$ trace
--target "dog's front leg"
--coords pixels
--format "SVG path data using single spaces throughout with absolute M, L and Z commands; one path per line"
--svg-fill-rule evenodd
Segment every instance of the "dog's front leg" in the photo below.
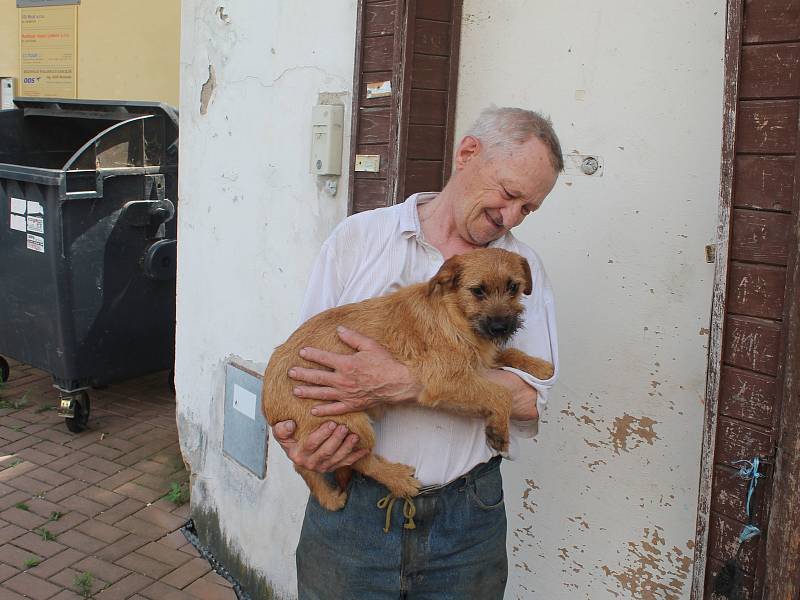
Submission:
M 497 365 L 502 366 L 506 366 L 523 371 L 538 379 L 545 380 L 550 379 L 554 373 L 554 369 L 553 364 L 540 358 L 530 356 L 522 351 L 512 348 L 506 348 L 498 353 L 496 360 Z
M 486 431 L 487 439 L 492 447 L 502 452 L 507 451 L 509 438 L 509 422 L 512 405 L 512 393 L 502 386 L 482 377 L 460 373 L 441 373 L 423 382 L 424 390 L 417 400 L 420 405 L 440 409 L 468 416 L 485 418 L 487 422 Z

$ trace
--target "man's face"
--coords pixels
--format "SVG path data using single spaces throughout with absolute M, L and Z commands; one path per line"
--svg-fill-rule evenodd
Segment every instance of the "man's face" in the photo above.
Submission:
M 495 148 L 491 153 L 474 138 L 467 137 L 460 144 L 456 154 L 459 199 L 456 205 L 455 221 L 459 233 L 464 240 L 474 245 L 483 246 L 499 238 L 512 228 L 520 224 L 527 215 L 538 209 L 555 184 L 558 175 L 551 163 L 548 150 L 544 143 L 535 137 L 521 145 L 512 145 L 510 149 Z

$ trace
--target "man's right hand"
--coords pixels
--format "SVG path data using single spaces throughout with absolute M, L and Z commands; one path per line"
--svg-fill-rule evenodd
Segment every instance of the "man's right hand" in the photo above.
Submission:
M 326 422 L 308 436 L 303 443 L 298 442 L 294 435 L 296 424 L 292 421 L 277 422 L 271 429 L 275 438 L 282 447 L 291 461 L 297 466 L 320 473 L 331 472 L 341 467 L 347 467 L 369 454 L 369 449 L 355 449 L 358 442 L 358 436 L 349 432 L 344 425 L 337 425 L 332 422 Z

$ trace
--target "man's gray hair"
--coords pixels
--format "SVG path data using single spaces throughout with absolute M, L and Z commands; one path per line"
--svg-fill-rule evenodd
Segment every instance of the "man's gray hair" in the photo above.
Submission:
M 564 164 L 561 146 L 550 119 L 534 111 L 511 107 L 496 107 L 492 106 L 483 110 L 473 125 L 465 134 L 479 139 L 490 152 L 496 147 L 509 148 L 513 144 L 521 144 L 526 142 L 534 136 L 544 143 L 550 152 L 551 163 L 558 173 L 564 169 Z

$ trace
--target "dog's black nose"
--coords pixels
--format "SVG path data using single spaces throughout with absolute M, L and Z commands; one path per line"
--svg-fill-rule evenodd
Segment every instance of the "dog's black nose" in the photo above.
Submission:
M 506 318 L 490 318 L 487 322 L 486 326 L 489 333 L 494 337 L 500 337 L 508 335 L 512 329 L 513 326 L 510 320 Z

